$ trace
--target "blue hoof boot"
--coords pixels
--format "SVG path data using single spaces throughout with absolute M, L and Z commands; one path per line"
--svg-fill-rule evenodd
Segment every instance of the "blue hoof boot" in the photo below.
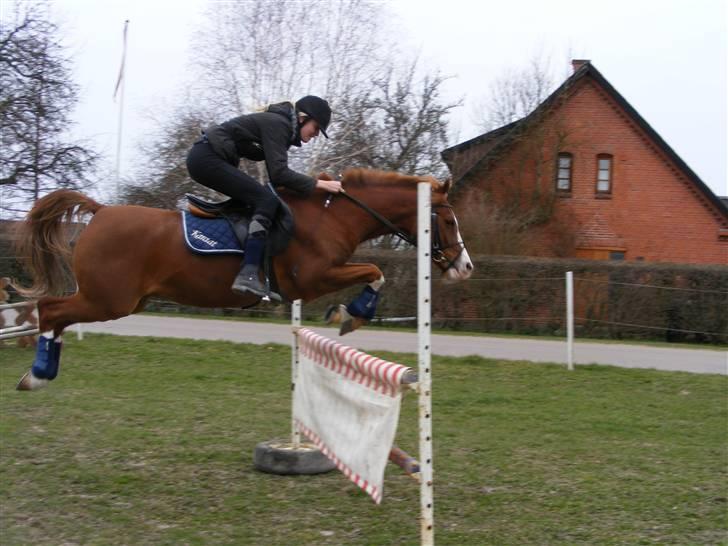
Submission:
M 52 338 L 47 338 L 41 334 L 38 341 L 35 360 L 31 369 L 34 377 L 41 379 L 53 380 L 57 376 L 60 362 L 61 342 L 57 342 Z
M 369 286 L 366 286 L 358 297 L 347 306 L 347 310 L 351 316 L 366 320 L 370 320 L 374 317 L 380 294 Z

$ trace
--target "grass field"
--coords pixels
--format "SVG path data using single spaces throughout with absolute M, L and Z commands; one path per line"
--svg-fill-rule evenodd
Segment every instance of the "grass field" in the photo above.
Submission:
M 4 545 L 140 544 L 159 545 L 281 545 L 418 544 L 418 486 L 391 464 L 386 475 L 383 505 L 378 506 L 339 473 L 310 477 L 279 477 L 256 472 L 251 465 L 255 443 L 289 435 L 290 357 L 288 347 L 88 335 L 82 343 L 67 335 L 60 376 L 47 390 L 23 394 L 12 389 L 32 361 L 31 351 L 0 346 L 0 543 Z M 728 545 L 728 377 L 589 366 L 568 373 L 563 367 L 481 359 L 435 357 L 433 361 L 436 543 L 456 545 L 637 544 Z M 405 398 L 398 444 L 416 453 L 415 397 Z M 413 365 L 414 355 L 379 355 Z

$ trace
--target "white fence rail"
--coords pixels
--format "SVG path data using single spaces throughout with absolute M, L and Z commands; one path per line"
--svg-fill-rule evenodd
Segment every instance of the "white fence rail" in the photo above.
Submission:
M 39 333 L 38 327 L 33 324 L 28 323 L 2 328 L 0 328 L 0 340 L 4 340 L 35 335 Z M 25 302 L 11 303 L 12 304 L 6 303 L 0 304 L 0 312 L 7 310 L 13 310 L 21 308 L 35 307 L 35 302 L 29 301 Z

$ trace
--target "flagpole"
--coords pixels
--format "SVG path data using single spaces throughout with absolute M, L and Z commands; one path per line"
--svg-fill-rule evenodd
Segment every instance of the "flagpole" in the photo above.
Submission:
M 127 32 L 129 21 L 125 19 L 123 35 L 123 48 L 121 65 L 114 93 L 115 99 L 118 91 L 120 96 L 117 129 L 117 136 L 116 159 L 115 169 L 116 195 L 117 201 L 120 196 L 120 179 L 121 157 L 121 149 L 123 126 L 124 95 L 125 87 L 125 71 L 127 40 Z

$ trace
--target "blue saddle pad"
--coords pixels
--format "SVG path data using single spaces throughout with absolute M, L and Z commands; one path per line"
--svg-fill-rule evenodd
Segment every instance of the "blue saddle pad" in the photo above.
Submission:
M 232 227 L 228 220 L 221 218 L 207 219 L 194 216 L 188 211 L 183 211 L 182 218 L 184 239 L 187 245 L 193 252 L 204 254 L 218 253 L 229 254 L 243 254 L 244 252 L 235 235 Z

